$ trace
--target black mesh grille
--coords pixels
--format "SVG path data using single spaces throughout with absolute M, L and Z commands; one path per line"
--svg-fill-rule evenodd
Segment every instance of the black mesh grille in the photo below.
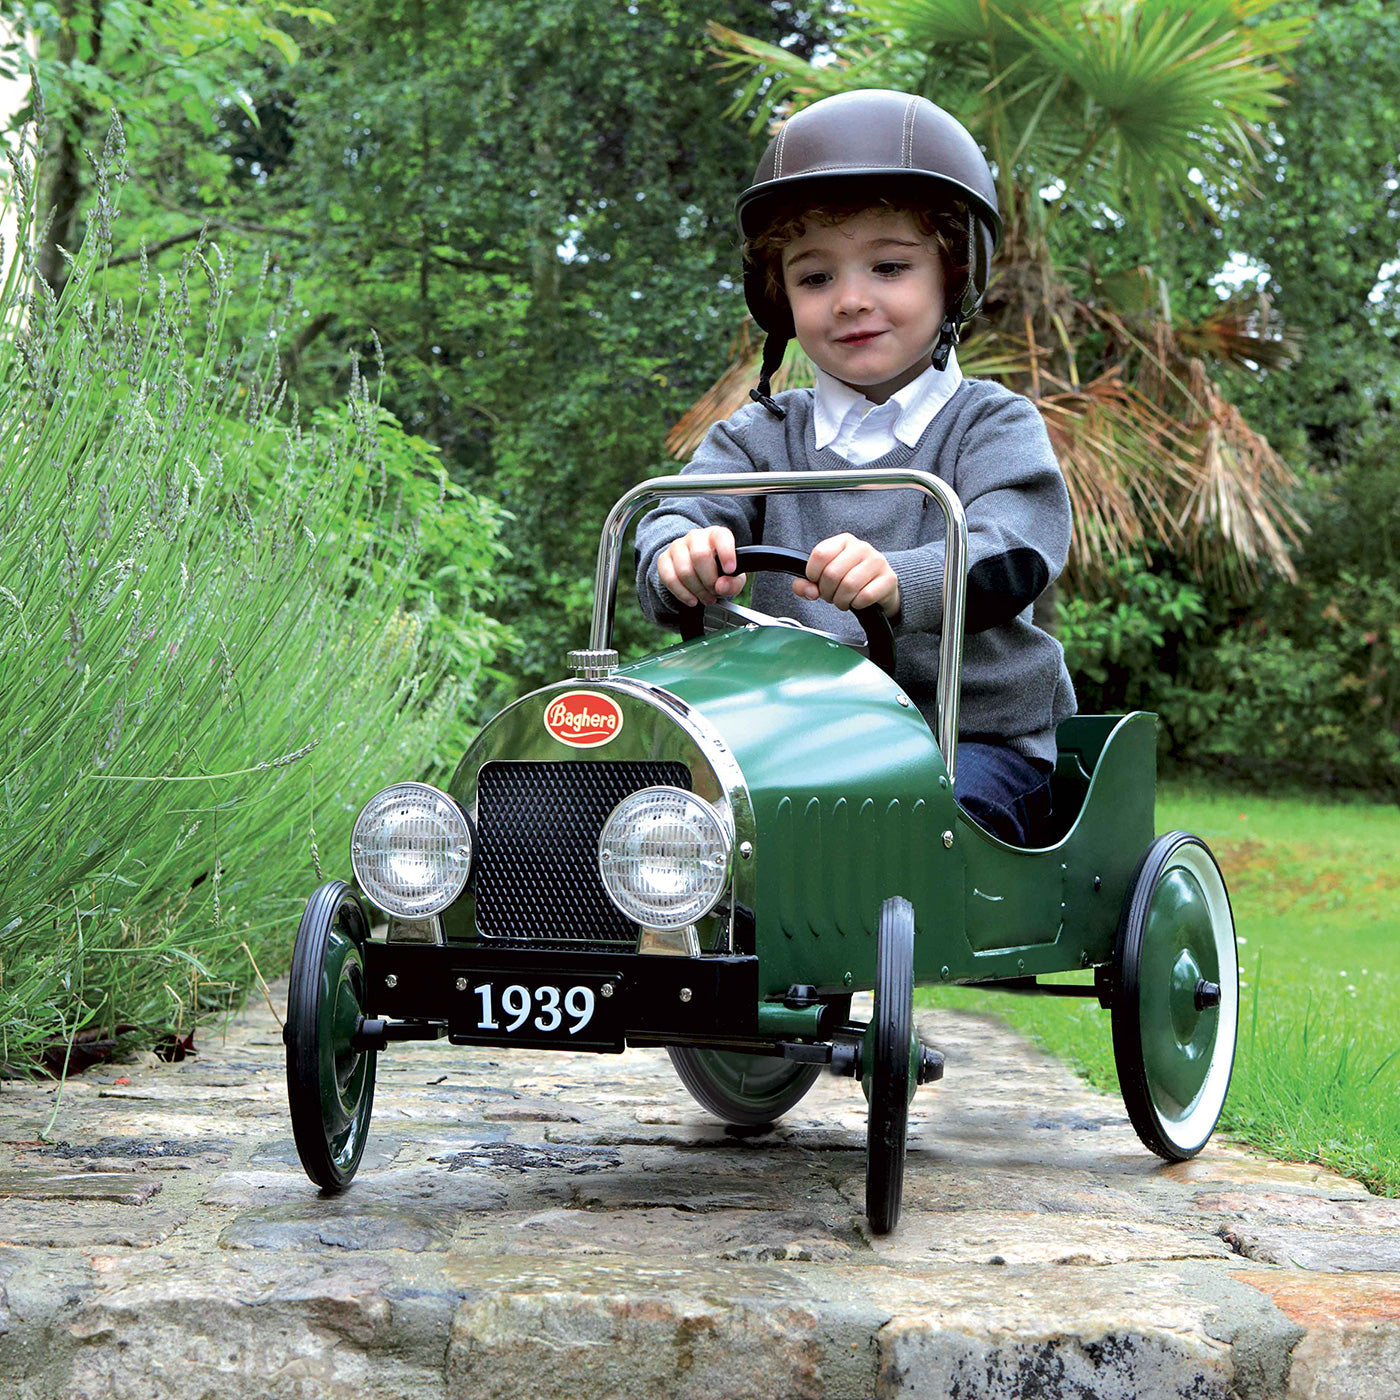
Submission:
M 475 880 L 477 928 L 485 936 L 507 939 L 632 942 L 636 927 L 608 900 L 597 869 L 598 840 L 608 815 L 622 798 L 643 788 L 661 784 L 690 789 L 690 773 L 683 763 L 626 761 L 552 762 L 499 761 L 485 764 L 478 775 L 478 853 Z

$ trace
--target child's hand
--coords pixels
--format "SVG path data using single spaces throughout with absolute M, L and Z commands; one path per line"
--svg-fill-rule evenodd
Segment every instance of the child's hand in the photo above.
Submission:
M 866 542 L 846 533 L 822 541 L 811 552 L 807 568 L 807 579 L 794 579 L 792 589 L 797 596 L 810 600 L 821 598 L 844 610 L 878 604 L 888 617 L 895 617 L 900 611 L 900 593 L 897 577 L 884 555 Z
M 722 525 L 693 530 L 675 541 L 658 557 L 658 570 L 661 583 L 679 601 L 689 606 L 699 603 L 714 604 L 722 596 L 735 597 L 745 585 L 746 575 L 731 575 L 737 564 L 735 539 L 731 531 Z

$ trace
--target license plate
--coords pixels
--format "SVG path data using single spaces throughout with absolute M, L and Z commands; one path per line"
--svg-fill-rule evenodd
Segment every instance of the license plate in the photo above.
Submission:
M 498 1045 L 547 1046 L 551 1048 L 622 1049 L 621 978 L 602 974 L 503 973 L 494 971 L 480 974 L 458 972 L 457 981 L 467 983 L 457 994 L 457 1010 L 449 1027 L 452 1039 Z

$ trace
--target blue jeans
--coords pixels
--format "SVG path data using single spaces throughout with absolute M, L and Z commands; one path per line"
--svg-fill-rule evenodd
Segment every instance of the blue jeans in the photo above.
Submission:
M 1051 814 L 1050 769 L 1002 745 L 964 740 L 958 743 L 954 795 L 961 808 L 981 827 L 1011 845 L 1026 847 L 1039 844 L 1048 838 L 1048 820 Z

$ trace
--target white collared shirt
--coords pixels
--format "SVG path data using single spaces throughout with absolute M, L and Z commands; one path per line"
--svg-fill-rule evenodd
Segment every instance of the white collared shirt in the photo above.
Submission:
M 912 448 L 963 381 L 954 350 L 950 355 L 946 368 L 941 371 L 931 367 L 880 405 L 872 404 L 862 393 L 814 366 L 816 379 L 813 427 L 817 451 L 828 447 L 851 464 L 859 467 L 880 458 L 901 444 Z

